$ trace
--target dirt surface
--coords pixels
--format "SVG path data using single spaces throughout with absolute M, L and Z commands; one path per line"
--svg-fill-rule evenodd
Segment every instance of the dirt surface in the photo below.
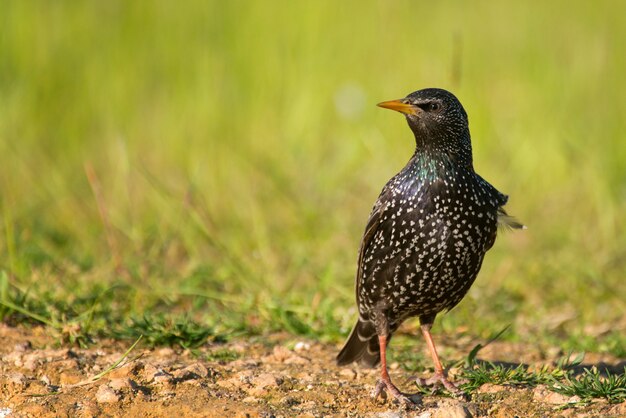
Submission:
M 130 344 L 112 341 L 101 341 L 90 349 L 58 347 L 55 339 L 46 335 L 43 328 L 16 328 L 0 325 L 0 372 L 0 417 L 90 417 L 94 416 L 147 417 L 323 417 L 328 416 L 351 417 L 473 417 L 588 416 L 626 416 L 626 403 L 612 405 L 600 400 L 591 404 L 566 407 L 567 403 L 576 400 L 548 391 L 546 387 L 518 388 L 485 384 L 472 394 L 470 400 L 459 400 L 441 396 L 419 396 L 418 406 L 411 411 L 384 399 L 372 400 L 369 396 L 379 372 L 355 366 L 340 368 L 333 363 L 338 347 L 281 335 L 264 338 L 262 344 L 239 341 L 222 344 L 209 344 L 193 352 L 168 348 L 146 349 L 139 345 L 117 368 L 94 382 L 92 378 L 107 369 L 123 356 Z M 529 364 L 550 362 L 546 355 L 524 346 L 507 343 L 496 343 L 485 348 L 479 356 L 486 360 L 521 362 Z M 392 364 L 392 376 L 407 392 L 411 388 L 406 371 Z M 585 363 L 620 365 L 620 360 L 607 356 L 587 355 Z M 442 349 L 449 352 L 452 348 L 443 341 Z M 468 347 L 452 347 L 462 351 Z

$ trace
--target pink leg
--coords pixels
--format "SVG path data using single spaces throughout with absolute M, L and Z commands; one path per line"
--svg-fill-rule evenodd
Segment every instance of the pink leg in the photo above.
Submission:
M 388 372 L 386 360 L 386 354 L 387 336 L 379 336 L 380 355 L 381 363 L 381 377 L 377 382 L 371 397 L 376 398 L 385 390 L 395 399 L 407 406 L 412 406 L 415 402 L 411 399 L 411 395 L 403 393 L 393 384 L 389 375 Z
M 438 386 L 443 385 L 450 393 L 457 395 L 461 395 L 463 392 L 453 383 L 448 380 L 440 360 L 430 331 L 432 324 L 430 323 L 425 323 L 420 326 L 423 335 L 425 339 L 435 366 L 435 374 L 431 377 L 427 379 L 417 378 L 417 384 L 421 386 Z

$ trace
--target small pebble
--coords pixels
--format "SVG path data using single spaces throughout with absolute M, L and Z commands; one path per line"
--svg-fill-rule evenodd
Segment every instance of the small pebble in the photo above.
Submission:
M 299 352 L 304 351 L 308 351 L 310 348 L 310 344 L 302 341 L 300 341 L 296 343 L 294 347 L 294 351 Z
M 96 396 L 96 401 L 99 403 L 115 403 L 120 401 L 120 396 L 116 394 L 114 390 L 110 388 L 107 384 L 102 384 L 98 389 Z
M 130 379 L 126 378 L 118 378 L 114 379 L 111 379 L 108 384 L 108 386 L 114 390 L 120 390 L 130 388 L 128 389 L 132 388 L 132 384 Z

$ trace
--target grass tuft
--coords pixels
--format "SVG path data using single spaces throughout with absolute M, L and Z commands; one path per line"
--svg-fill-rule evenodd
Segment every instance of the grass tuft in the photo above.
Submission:
M 556 369 L 550 371 L 546 368 L 539 371 L 529 371 L 527 366 L 522 364 L 513 366 L 504 364 L 498 364 L 491 362 L 479 362 L 469 369 L 464 369 L 461 375 L 462 379 L 469 381 L 460 387 L 464 390 L 470 392 L 487 383 L 498 385 L 525 386 L 535 386 L 539 384 L 544 384 L 550 381 L 552 375 L 562 376 L 562 370 Z
M 583 402 L 603 398 L 612 403 L 618 403 L 626 401 L 626 366 L 622 374 L 615 374 L 611 373 L 601 374 L 599 370 L 595 367 L 590 369 L 585 368 L 582 374 L 574 377 L 566 373 L 562 379 L 554 379 L 553 383 L 550 389 L 556 392 L 569 396 L 579 396 Z
M 608 372 L 600 373 L 597 368 L 586 369 L 578 375 L 574 368 L 582 362 L 582 354 L 570 361 L 568 356 L 557 363 L 556 367 L 545 366 L 537 370 L 529 370 L 528 366 L 522 364 L 518 365 L 497 364 L 492 362 L 478 362 L 468 369 L 464 369 L 460 375 L 461 379 L 467 381 L 461 387 L 465 392 L 470 393 L 487 383 L 496 385 L 511 386 L 533 387 L 541 384 L 546 385 L 552 391 L 569 396 L 579 396 L 580 402 L 585 403 L 597 399 L 605 399 L 611 403 L 618 403 L 626 400 L 626 367 L 623 373 L 617 374 Z
M 179 346 L 186 349 L 195 348 L 205 343 L 209 337 L 218 338 L 215 334 L 213 329 L 198 323 L 186 316 L 173 317 L 161 314 L 155 315 L 147 315 L 137 318 L 131 318 L 128 322 L 120 326 L 112 332 L 113 337 L 124 339 L 137 338 L 138 335 L 143 337 L 148 345 L 153 346 Z

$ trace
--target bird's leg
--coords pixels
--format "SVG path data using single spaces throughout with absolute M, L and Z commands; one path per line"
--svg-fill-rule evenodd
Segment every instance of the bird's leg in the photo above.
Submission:
M 441 385 L 451 393 L 455 395 L 462 395 L 463 393 L 455 384 L 449 381 L 444 370 L 440 360 L 430 331 L 432 326 L 432 321 L 420 321 L 422 322 L 420 326 L 422 333 L 425 339 L 435 366 L 435 374 L 431 377 L 427 379 L 417 378 L 416 383 L 420 386 L 432 386 L 436 387 Z
M 372 394 L 372 398 L 376 398 L 385 390 L 395 399 L 405 405 L 409 406 L 414 404 L 414 402 L 411 398 L 410 395 L 402 393 L 392 382 L 388 372 L 386 360 L 386 351 L 387 339 L 386 335 L 378 335 L 380 349 L 381 369 L 381 377 L 377 382 Z

